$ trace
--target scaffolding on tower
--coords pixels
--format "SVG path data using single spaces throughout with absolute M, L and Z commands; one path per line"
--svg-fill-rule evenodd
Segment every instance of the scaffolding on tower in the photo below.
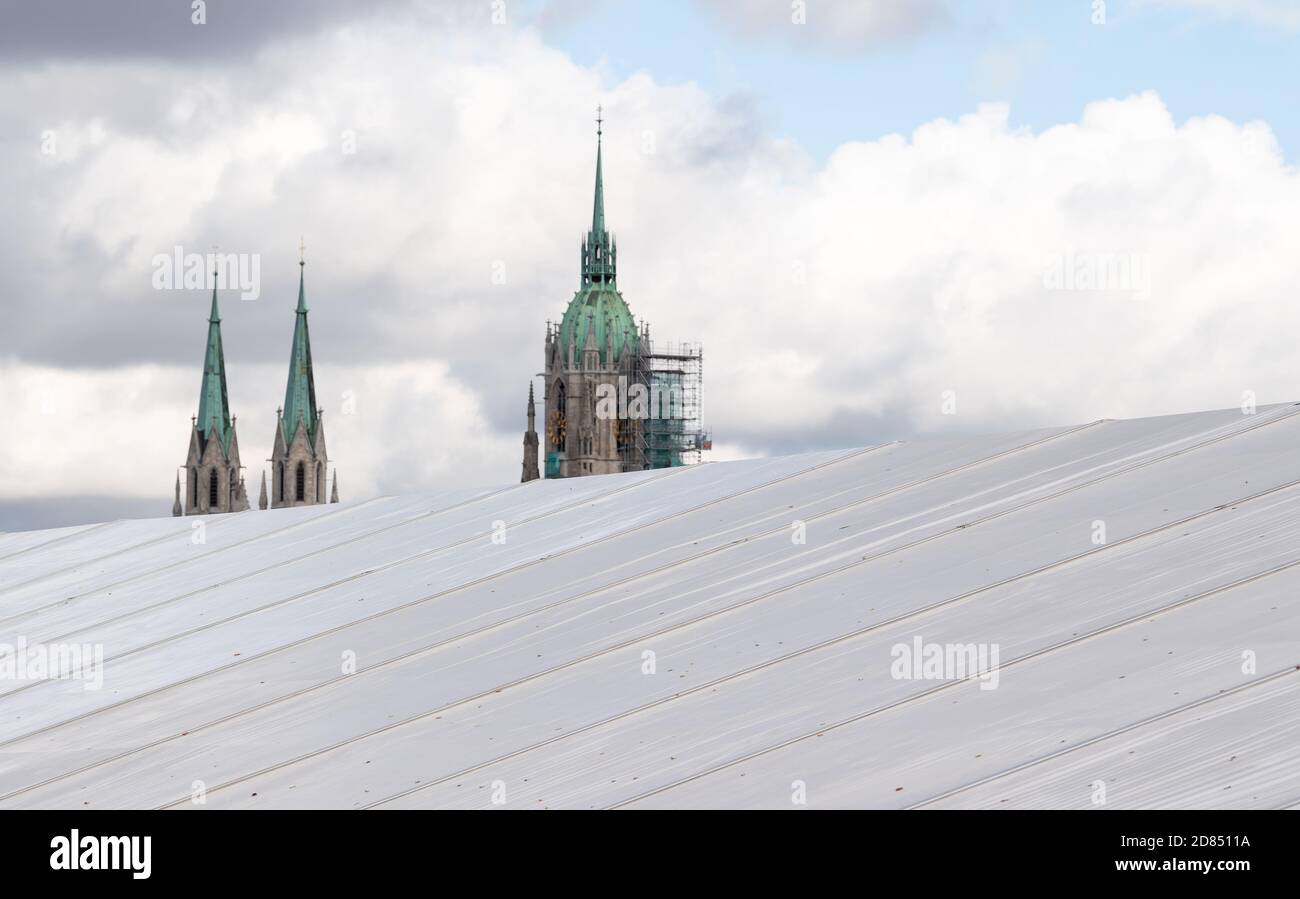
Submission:
M 711 449 L 711 436 L 702 425 L 702 347 L 697 343 L 671 343 L 657 344 L 651 340 L 648 325 L 643 325 L 637 344 L 637 354 L 634 365 L 633 383 L 641 386 L 644 396 L 649 398 L 648 416 L 628 422 L 636 438 L 624 446 L 625 468 L 654 469 L 698 463 L 703 452 Z

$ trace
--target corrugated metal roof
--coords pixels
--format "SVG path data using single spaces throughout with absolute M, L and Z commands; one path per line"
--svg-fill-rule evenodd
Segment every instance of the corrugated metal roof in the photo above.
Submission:
M 103 644 L 103 689 L 75 680 L 0 680 L 0 806 L 137 807 L 315 806 L 355 807 L 569 807 L 793 807 L 801 790 L 809 807 L 1090 806 L 1291 806 L 1300 796 L 1300 405 L 1122 421 L 991 437 L 929 440 L 818 454 L 206 518 L 130 521 L 52 532 L 0 535 L 0 642 Z M 997 649 L 997 680 L 898 677 L 897 652 L 916 643 Z

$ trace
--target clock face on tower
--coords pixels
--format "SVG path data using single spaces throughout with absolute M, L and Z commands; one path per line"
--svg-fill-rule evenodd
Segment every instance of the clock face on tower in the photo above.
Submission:
M 565 419 L 559 410 L 554 410 L 548 415 L 547 428 L 547 437 L 550 444 L 558 451 L 563 452 L 565 449 L 566 427 Z

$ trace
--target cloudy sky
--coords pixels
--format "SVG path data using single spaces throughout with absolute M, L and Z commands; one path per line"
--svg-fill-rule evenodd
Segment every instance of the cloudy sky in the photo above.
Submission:
M 993 431 L 1300 399 L 1295 335 L 1300 333 L 1299 4 L 1288 0 L 696 0 L 383 0 L 211 0 L 197 13 L 191 0 L 0 0 L 0 304 L 0 530 L 167 513 L 198 398 L 209 292 L 154 289 L 154 257 L 176 250 L 249 254 L 261 263 L 258 298 L 221 291 L 231 401 L 254 497 L 284 390 L 302 237 L 318 389 L 343 498 L 518 479 L 526 386 L 542 365 L 544 322 L 560 316 L 577 283 L 579 240 L 590 218 L 596 104 L 605 106 L 607 218 L 620 243 L 620 285 L 634 313 L 660 338 L 704 343 L 705 415 L 719 459 L 857 445 L 924 434 Z

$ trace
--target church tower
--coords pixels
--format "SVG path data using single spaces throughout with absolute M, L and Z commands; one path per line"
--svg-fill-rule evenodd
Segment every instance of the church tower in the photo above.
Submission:
M 603 190 L 602 123 L 598 110 L 598 142 L 592 224 L 581 244 L 580 284 L 559 324 L 548 323 L 545 344 L 546 409 L 545 478 L 571 477 L 642 469 L 643 464 L 637 452 L 639 421 L 602 413 L 606 404 L 597 405 L 598 391 L 607 397 L 625 388 L 636 372 L 639 336 L 635 320 L 617 287 L 617 245 L 606 228 Z
M 527 429 L 524 436 L 524 454 L 522 470 L 521 483 L 525 483 L 540 478 L 538 459 L 539 440 L 535 428 L 535 421 L 536 413 L 533 386 L 530 382 L 527 409 Z
M 271 497 L 271 508 L 318 504 L 328 502 L 326 493 L 328 461 L 322 417 L 323 410 L 317 405 L 312 364 L 304 284 L 305 260 L 300 257 L 300 279 L 296 319 L 284 405 L 277 412 L 277 425 L 273 440 Z
M 214 271 L 214 284 L 198 413 L 192 420 L 191 436 L 188 455 L 185 463 L 184 514 L 189 515 L 244 511 L 249 507 L 241 470 L 235 419 L 230 415 L 216 284 L 217 273 Z M 181 486 L 178 482 L 173 516 L 181 514 Z

